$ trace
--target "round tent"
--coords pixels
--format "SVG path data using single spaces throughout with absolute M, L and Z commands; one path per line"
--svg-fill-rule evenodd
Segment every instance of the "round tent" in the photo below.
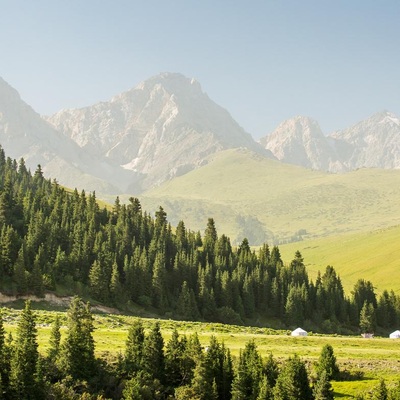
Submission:
M 291 332 L 291 336 L 307 336 L 307 332 L 301 328 L 299 328 L 295 329 L 295 330 Z
M 400 331 L 398 330 L 397 330 L 393 332 L 388 336 L 391 338 L 400 338 Z

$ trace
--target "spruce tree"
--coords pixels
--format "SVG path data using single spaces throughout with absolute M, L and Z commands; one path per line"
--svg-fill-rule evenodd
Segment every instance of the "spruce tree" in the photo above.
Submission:
M 378 385 L 375 387 L 372 393 L 371 400 L 388 400 L 389 398 L 388 390 L 387 389 L 384 379 L 381 378 Z
M 144 329 L 141 320 L 137 318 L 133 323 L 129 329 L 128 333 L 128 337 L 126 342 L 125 353 L 125 372 L 128 376 L 137 372 L 142 369 L 143 361 L 143 352 L 145 337 Z
M 61 325 L 59 316 L 57 314 L 53 323 L 49 340 L 49 346 L 50 344 L 48 355 L 49 359 L 54 361 L 58 358 L 60 349 L 61 337 L 60 329 Z
M 25 266 L 25 245 L 23 244 L 20 249 L 18 253 L 18 256 L 16 262 L 14 266 L 14 272 L 13 279 L 16 284 L 17 292 L 19 294 L 26 294 L 28 290 L 28 286 L 27 273 Z
M 307 371 L 305 365 L 296 354 L 287 360 L 283 366 L 281 371 L 277 379 L 276 384 L 273 390 L 274 394 L 274 400 L 296 400 L 300 399 L 305 400 L 311 400 L 313 396 L 309 383 Z
M 168 384 L 168 386 L 175 388 L 182 384 L 183 379 L 182 368 L 182 362 L 183 356 L 185 349 L 185 342 L 180 340 L 178 332 L 175 328 L 171 337 L 166 346 L 165 355 L 165 371 L 166 381 Z
M 328 373 L 324 369 L 319 376 L 318 379 L 315 384 L 313 390 L 314 400 L 333 400 L 334 398 L 333 390 L 329 379 Z
M 244 350 L 240 352 L 238 368 L 237 369 L 237 373 L 233 381 L 232 388 L 232 400 L 238 400 L 251 399 L 256 400 L 258 396 L 263 373 L 262 368 L 262 360 L 254 341 L 249 341 L 246 345 Z
M 90 292 L 94 299 L 105 302 L 108 300 L 108 292 L 109 294 L 108 282 L 106 274 L 104 270 L 104 264 L 103 266 L 99 260 L 95 260 L 92 265 L 89 272 L 89 278 Z
M 278 365 L 276 361 L 273 357 L 272 353 L 270 353 L 265 362 L 263 370 L 266 377 L 268 381 L 269 387 L 274 387 L 279 374 L 279 369 Z
M 194 370 L 194 375 L 191 383 L 191 387 L 193 391 L 193 398 L 201 400 L 218 400 L 218 393 L 216 385 L 214 380 L 210 380 L 210 372 L 208 368 L 208 365 L 203 355 L 197 359 L 196 366 Z
M 10 374 L 10 349 L 6 342 L 5 332 L 3 324 L 3 316 L 0 310 L 0 378 L 1 384 L 0 399 L 3 393 L 7 393 L 8 389 Z
M 62 345 L 62 353 L 61 366 L 66 375 L 70 375 L 75 379 L 82 379 L 86 380 L 94 376 L 96 371 L 96 362 L 94 354 L 95 347 L 92 333 L 94 329 L 93 324 L 93 318 L 91 314 L 90 306 L 87 302 L 86 306 L 79 297 L 75 296 L 72 300 L 67 315 L 67 323 L 68 329 L 66 338 Z
M 115 261 L 112 267 L 112 271 L 110 283 L 110 288 L 109 288 L 111 299 L 114 305 L 118 305 L 121 301 L 123 297 L 122 287 L 120 279 L 120 275 L 117 263 Z
M 266 376 L 264 376 L 261 381 L 260 386 L 259 393 L 257 397 L 257 400 L 273 400 L 273 391 L 271 386 L 270 385 Z
M 232 390 L 232 386 L 234 378 L 234 371 L 232 358 L 230 352 L 230 351 L 227 347 L 224 351 L 223 370 L 222 391 L 221 400 L 230 400 L 232 396 L 231 392 Z M 224 349 L 224 345 L 223 346 Z
M 326 344 L 322 349 L 319 359 L 317 363 L 317 375 L 319 376 L 325 371 L 327 375 L 328 380 L 334 379 L 338 376 L 339 370 L 336 362 L 336 358 L 332 347 L 330 344 Z
M 21 314 L 17 329 L 13 355 L 11 363 L 11 371 L 10 384 L 17 399 L 35 399 L 36 389 L 36 381 L 37 363 L 39 357 L 37 339 L 37 331 L 35 319 L 31 307 L 29 299 L 25 304 L 25 307 Z
M 183 378 L 182 385 L 188 385 L 193 378 L 194 371 L 198 358 L 202 356 L 202 349 L 197 333 L 195 333 L 186 338 L 187 337 L 182 338 L 184 350 L 182 357 L 182 367 L 181 369 Z
M 37 256 L 36 254 L 31 275 L 30 276 L 30 284 L 33 292 L 36 296 L 40 297 L 44 297 L 44 291 L 43 278 L 41 266 L 39 258 L 38 254 Z
M 165 361 L 164 348 L 164 341 L 160 329 L 160 325 L 158 321 L 157 321 L 147 336 L 145 337 L 143 351 L 143 368 L 145 372 L 152 376 L 160 382 L 164 384 L 165 378 Z
M 164 311 L 167 307 L 168 302 L 167 295 L 166 280 L 166 276 L 165 255 L 161 252 L 157 252 L 155 258 L 153 269 L 152 284 L 152 299 L 153 305 L 159 309 L 160 311 Z
M 363 306 L 360 312 L 360 318 L 359 316 L 360 322 L 360 329 L 362 333 L 366 333 L 373 334 L 376 328 L 376 317 L 375 310 L 372 304 L 365 301 Z

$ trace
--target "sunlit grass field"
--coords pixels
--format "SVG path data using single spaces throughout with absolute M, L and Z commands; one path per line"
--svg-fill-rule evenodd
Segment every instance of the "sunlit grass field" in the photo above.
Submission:
M 400 257 L 399 253 L 400 233 L 400 225 L 391 228 L 368 232 L 330 237 L 287 244 L 279 246 L 282 257 L 285 261 L 290 261 L 294 256 L 296 250 L 301 251 L 309 276 L 315 280 L 319 270 L 323 274 L 327 265 L 332 265 L 341 278 L 345 290 L 348 296 L 359 278 L 369 279 L 374 285 L 377 294 L 385 290 L 394 290 L 398 295 L 400 291 Z
M 336 398 L 350 399 L 355 397 L 358 393 L 369 390 L 378 383 L 380 378 L 384 378 L 389 386 L 400 379 L 400 341 L 384 338 L 365 339 L 355 336 L 316 335 L 311 333 L 306 338 L 291 337 L 289 331 L 277 331 L 266 328 L 232 326 L 220 324 L 166 320 L 159 320 L 165 342 L 167 343 L 175 327 L 181 335 L 198 334 L 201 344 L 206 347 L 213 335 L 230 349 L 232 355 L 235 360 L 248 341 L 254 340 L 261 355 L 265 357 L 271 353 L 278 362 L 282 362 L 290 356 L 296 354 L 304 360 L 312 372 L 312 367 L 319 357 L 322 347 L 326 344 L 332 345 L 341 371 L 346 371 L 355 380 L 336 382 L 332 382 Z M 96 345 L 96 354 L 100 357 L 111 357 L 124 352 L 129 327 L 135 317 L 131 317 L 119 315 L 106 315 L 94 314 L 94 320 L 95 330 L 93 334 Z M 37 320 L 39 351 L 45 355 L 48 349 L 51 325 L 57 312 L 41 311 L 35 311 Z M 15 335 L 18 318 L 18 312 L 9 309 L 5 309 L 6 318 L 5 329 Z M 146 330 L 150 329 L 155 320 L 144 318 L 142 320 Z M 65 337 L 67 327 L 63 326 L 61 335 Z M 66 313 L 58 313 L 64 323 Z
M 375 230 L 400 224 L 400 170 L 362 169 L 344 174 L 333 174 L 309 170 L 299 167 L 263 158 L 244 149 L 225 150 L 211 157 L 208 164 L 185 175 L 174 179 L 140 196 L 143 208 L 149 211 L 155 210 L 161 205 L 166 211 L 173 226 L 182 219 L 190 229 L 204 231 L 209 216 L 214 218 L 218 232 L 228 235 L 232 240 L 237 242 L 247 235 L 252 244 L 251 236 L 259 235 L 262 230 L 271 245 L 273 241 L 292 240 L 299 232 L 303 232 L 303 237 L 309 238 Z

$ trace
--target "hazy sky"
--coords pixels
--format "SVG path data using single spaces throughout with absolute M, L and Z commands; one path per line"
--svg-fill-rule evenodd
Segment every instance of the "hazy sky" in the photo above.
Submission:
M 325 133 L 346 127 L 384 109 L 400 114 L 400 0 L 313 0 L 274 1 L 196 0 L 34 0 L 0 0 L 0 75 L 21 94 L 22 98 L 40 114 L 51 114 L 62 108 L 76 108 L 108 100 L 114 95 L 131 88 L 148 78 L 161 72 L 179 72 L 198 80 L 209 97 L 226 109 L 243 128 L 257 138 L 270 132 L 283 120 L 296 115 L 306 115 L 318 120 Z

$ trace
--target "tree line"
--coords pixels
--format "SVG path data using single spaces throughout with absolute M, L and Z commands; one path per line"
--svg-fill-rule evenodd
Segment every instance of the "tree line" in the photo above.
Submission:
M 355 285 L 351 296 L 345 296 L 341 281 L 331 265 L 313 282 L 309 279 L 301 253 L 296 252 L 292 261 L 283 264 L 278 246 L 263 245 L 255 252 L 245 237 L 239 246 L 232 246 L 229 237 L 217 233 L 214 220 L 209 217 L 203 234 L 186 229 L 184 220 L 172 227 L 163 208 L 159 207 L 154 216 L 143 210 L 138 199 L 131 197 L 127 204 L 122 204 L 117 197 L 112 207 L 100 207 L 95 194 L 68 190 L 44 177 L 40 166 L 32 173 L 26 167 L 23 158 L 18 162 L 6 156 L 0 147 L 0 287 L 4 291 L 18 295 L 27 294 L 43 296 L 46 291 L 67 291 L 128 311 L 138 304 L 159 315 L 190 320 L 204 320 L 235 324 L 253 323 L 259 320 L 278 320 L 281 327 L 303 326 L 308 329 L 342 333 L 356 332 L 361 325 L 363 331 L 386 330 L 395 328 L 400 321 L 400 298 L 393 292 L 384 291 L 378 298 L 371 282 L 361 279 Z
M 208 346 L 202 347 L 196 333 L 189 336 L 181 335 L 175 330 L 166 344 L 160 330 L 160 325 L 157 321 L 146 332 L 140 319 L 136 319 L 128 331 L 124 352 L 116 356 L 101 359 L 95 357 L 95 345 L 92 334 L 94 327 L 89 303 L 85 303 L 75 295 L 67 313 L 65 334 L 61 334 L 61 322 L 59 316 L 54 317 L 49 342 L 50 346 L 46 354 L 40 354 L 38 350 L 36 318 L 28 300 L 18 322 L 15 339 L 10 335 L 6 335 L 0 313 L 0 399 L 122 399 L 146 399 L 209 400 L 252 399 L 256 400 L 293 398 L 300 399 L 334 399 L 330 380 L 338 377 L 339 372 L 332 347 L 325 344 L 318 362 L 311 369 L 296 355 L 278 363 L 271 354 L 265 359 L 261 358 L 254 340 L 247 343 L 236 361 L 232 358 L 229 350 L 213 336 Z M 311 373 L 314 377 L 311 383 Z
M 340 371 L 331 344 L 325 344 L 317 361 L 312 363 L 303 361 L 295 354 L 285 359 L 275 359 L 272 353 L 262 359 L 254 339 L 247 342 L 237 357 L 232 357 L 229 349 L 213 335 L 207 346 L 202 346 L 196 333 L 189 335 L 180 335 L 176 329 L 172 332 L 169 342 L 165 342 L 157 320 L 146 331 L 140 318 L 135 319 L 128 329 L 124 351 L 116 355 L 106 355 L 101 358 L 95 356 L 94 328 L 90 305 L 77 296 L 72 299 L 64 322 L 57 313 L 52 322 L 47 353 L 39 353 L 36 323 L 36 317 L 28 300 L 20 315 L 14 338 L 5 332 L 2 315 L 0 310 L 0 400 L 39 400 L 43 399 L 74 400 L 106 399 L 147 400 L 328 400 L 335 398 L 330 380 L 345 380 L 349 378 L 348 371 Z M 381 400 L 400 400 L 400 381 L 388 387 L 382 378 L 378 385 L 370 390 L 367 398 Z M 364 396 L 361 392 L 357 398 L 363 400 Z

